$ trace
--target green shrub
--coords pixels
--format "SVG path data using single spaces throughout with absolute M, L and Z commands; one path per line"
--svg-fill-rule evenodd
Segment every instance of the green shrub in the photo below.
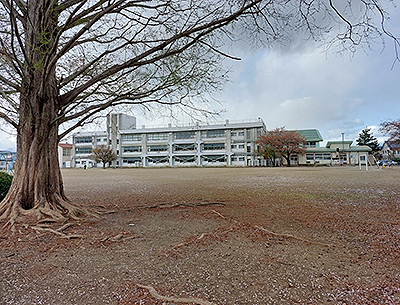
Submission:
M 0 201 L 2 201 L 5 197 L 7 194 L 12 182 L 13 176 L 10 175 L 4 172 L 0 172 Z

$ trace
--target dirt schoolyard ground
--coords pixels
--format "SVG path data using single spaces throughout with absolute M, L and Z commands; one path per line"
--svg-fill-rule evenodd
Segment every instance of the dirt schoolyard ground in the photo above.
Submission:
M 0 304 L 272 304 L 400 304 L 400 167 L 389 170 L 372 168 L 368 171 L 350 167 L 280 168 L 196 168 L 63 170 L 66 195 L 73 201 L 103 213 L 100 219 L 54 225 L 51 231 L 20 225 L 16 234 L 2 229 L 0 236 Z

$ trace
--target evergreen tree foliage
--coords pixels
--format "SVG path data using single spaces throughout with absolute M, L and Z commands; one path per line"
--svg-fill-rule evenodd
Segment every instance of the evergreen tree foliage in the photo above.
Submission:
M 373 136 L 373 133 L 371 132 L 371 128 L 366 127 L 366 128 L 362 130 L 359 134 L 359 138 L 356 141 L 358 146 L 367 146 L 371 148 L 373 152 L 377 151 L 379 150 L 379 146 L 377 138 Z

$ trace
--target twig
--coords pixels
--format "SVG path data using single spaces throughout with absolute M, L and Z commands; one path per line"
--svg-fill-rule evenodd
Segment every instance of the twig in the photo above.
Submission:
M 150 286 L 140 285 L 142 284 L 135 284 L 139 287 L 142 288 L 147 289 L 152 296 L 157 299 L 163 301 L 169 302 L 186 303 L 194 303 L 200 305 L 214 305 L 214 303 L 197 298 L 190 298 L 192 297 L 187 298 L 183 298 L 169 297 L 163 296 L 158 293 L 157 292 L 154 287 Z
M 211 211 L 219 216 L 224 219 L 225 219 L 227 218 L 220 213 L 214 210 L 211 210 Z
M 283 234 L 274 232 L 260 226 L 256 225 L 254 227 L 267 233 L 277 237 L 281 237 L 290 238 L 298 240 L 309 243 L 318 244 L 320 245 L 332 247 L 332 245 L 324 243 L 322 243 L 306 239 L 289 234 Z
M 137 207 L 133 208 L 129 208 L 129 210 L 136 209 L 145 209 L 164 208 L 185 207 L 195 207 L 200 206 L 219 205 L 224 205 L 224 203 L 220 202 L 189 202 L 179 203 L 166 202 L 162 203 L 149 206 L 147 205 Z
M 53 233 L 62 237 L 63 238 L 71 239 L 76 238 L 82 238 L 85 236 L 81 235 L 71 235 L 65 234 L 56 230 L 49 228 L 45 227 L 33 226 L 31 228 L 38 231 L 44 231 Z
M 193 241 L 190 241 L 186 242 L 180 243 L 172 247 L 174 249 L 193 243 Z M 198 237 L 195 239 L 200 240 L 203 238 L 207 235 L 213 234 L 211 233 L 203 233 Z
M 115 241 L 115 242 L 128 240 L 131 239 L 138 238 L 140 237 L 135 235 L 131 236 L 124 236 L 128 233 L 121 233 L 114 236 L 108 236 L 102 239 L 101 242 L 110 241 Z

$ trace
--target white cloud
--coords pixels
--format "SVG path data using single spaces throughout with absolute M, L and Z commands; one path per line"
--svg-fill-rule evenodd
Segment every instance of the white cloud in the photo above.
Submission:
M 14 135 L 10 135 L 4 132 L 0 132 L 0 150 L 10 150 L 15 151 L 16 149 L 16 136 Z

